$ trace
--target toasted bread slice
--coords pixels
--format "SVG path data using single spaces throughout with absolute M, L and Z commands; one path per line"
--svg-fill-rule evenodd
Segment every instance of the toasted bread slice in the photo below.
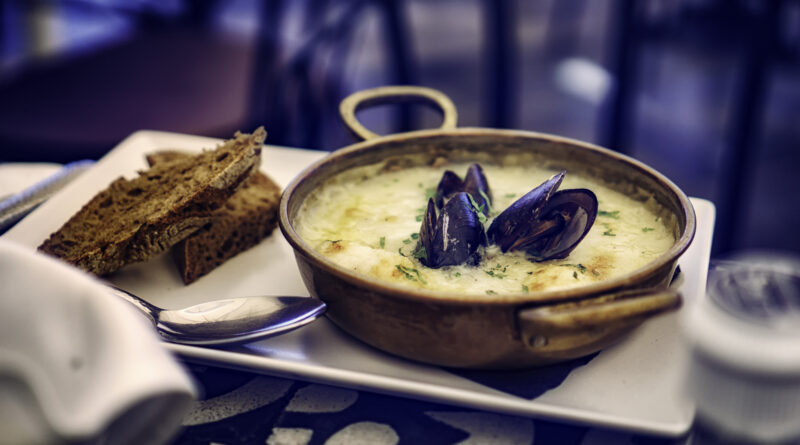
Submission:
M 266 133 L 263 128 L 258 128 L 252 135 L 237 133 L 234 138 L 212 150 L 206 150 L 199 154 L 152 167 L 133 179 L 119 178 L 93 198 L 40 246 L 38 250 L 60 258 L 78 267 L 97 275 L 108 274 L 127 264 L 146 260 L 162 252 L 196 231 L 209 221 L 211 212 L 222 205 L 260 166 L 261 152 Z
M 262 172 L 257 172 L 242 185 L 223 206 L 212 212 L 210 220 L 199 230 L 174 246 L 172 250 L 173 257 L 185 284 L 189 284 L 211 271 L 232 257 L 254 246 L 271 234 L 277 224 L 277 214 L 281 188 Z M 147 155 L 147 161 L 152 166 L 174 161 L 190 155 L 174 151 L 161 151 Z

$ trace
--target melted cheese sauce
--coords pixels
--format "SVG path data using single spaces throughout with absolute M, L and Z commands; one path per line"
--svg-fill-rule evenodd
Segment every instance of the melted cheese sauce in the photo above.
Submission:
M 559 189 L 589 188 L 598 196 L 599 214 L 588 234 L 566 259 L 543 262 L 530 262 L 523 252 L 502 253 L 497 246 L 490 246 L 482 252 L 482 262 L 476 266 L 461 265 L 432 269 L 423 265 L 412 255 L 417 243 L 421 220 L 428 197 L 432 196 L 445 168 L 452 170 L 463 177 L 469 164 L 451 164 L 443 167 L 419 167 L 387 172 L 373 166 L 354 169 L 331 179 L 307 198 L 297 216 L 295 227 L 299 235 L 315 249 L 334 262 L 348 269 L 406 287 L 451 291 L 466 295 L 515 294 L 575 287 L 623 275 L 644 266 L 668 250 L 675 243 L 675 237 L 660 218 L 641 203 L 590 179 L 567 173 Z M 520 167 L 482 165 L 493 195 L 493 212 L 484 227 L 489 228 L 491 218 L 556 172 Z

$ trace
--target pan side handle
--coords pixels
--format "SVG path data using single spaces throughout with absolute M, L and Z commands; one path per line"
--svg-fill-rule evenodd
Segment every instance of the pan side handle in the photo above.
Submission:
M 365 128 L 356 117 L 356 111 L 375 105 L 410 102 L 421 102 L 429 104 L 440 109 L 443 115 L 442 129 L 455 128 L 457 123 L 457 112 L 455 106 L 448 96 L 437 90 L 429 88 L 416 86 L 386 86 L 360 91 L 352 94 L 345 98 L 340 104 L 339 110 L 344 123 L 356 137 L 365 140 L 373 139 L 381 136 Z
M 671 289 L 634 289 L 578 301 L 519 310 L 517 317 L 522 340 L 529 349 L 541 354 L 562 354 L 576 357 L 597 351 L 615 341 L 650 317 L 680 308 L 682 301 L 680 293 Z

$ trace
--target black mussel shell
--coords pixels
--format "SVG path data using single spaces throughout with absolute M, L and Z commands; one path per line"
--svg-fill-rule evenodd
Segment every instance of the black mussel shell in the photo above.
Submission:
M 469 166 L 463 181 L 456 173 L 449 170 L 445 171 L 437 187 L 435 199 L 435 203 L 438 209 L 443 208 L 447 199 L 460 192 L 466 192 L 470 194 L 478 207 L 481 208 L 483 213 L 488 216 L 492 203 L 491 192 L 485 175 L 481 166 L 477 163 Z
M 476 265 L 480 260 L 480 256 L 477 250 L 481 246 L 486 244 L 486 236 L 482 225 L 466 192 L 458 192 L 448 199 L 437 218 L 435 205 L 433 199 L 429 199 L 420 230 L 420 244 L 424 249 L 424 254 L 419 256 L 420 262 L 427 267 L 438 268 L 445 266 L 465 264 Z
M 446 170 L 443 174 L 441 179 L 437 187 L 435 198 L 435 204 L 437 208 L 441 209 L 444 205 L 446 199 L 459 192 L 464 191 L 464 181 L 454 172 L 450 170 Z
M 531 258 L 537 261 L 542 261 L 566 258 L 585 236 L 593 224 L 597 214 L 598 206 L 597 198 L 593 192 L 587 189 L 567 189 L 553 194 L 542 211 L 540 219 L 542 226 L 558 227 L 558 230 L 550 230 L 540 235 L 538 239 L 522 248 Z
M 511 205 L 494 220 L 487 231 L 489 241 L 500 246 L 502 251 L 523 250 L 535 261 L 542 261 L 565 258 L 585 236 L 593 224 L 597 214 L 598 206 L 597 199 L 594 193 L 587 189 L 573 189 L 556 191 L 565 175 L 563 171 L 555 175 Z
M 513 203 L 494 219 L 487 232 L 489 241 L 500 246 L 502 251 L 516 250 L 520 248 L 520 243 L 527 243 L 529 239 L 541 236 L 543 231 L 547 233 L 557 229 L 548 226 L 537 226 L 534 222 L 538 220 L 541 211 L 551 196 L 559 187 L 566 173 L 562 171 L 548 179 Z

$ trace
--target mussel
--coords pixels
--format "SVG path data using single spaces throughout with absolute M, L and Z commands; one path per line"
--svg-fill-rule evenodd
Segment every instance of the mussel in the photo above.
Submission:
M 445 201 L 458 192 L 467 192 L 472 198 L 472 200 L 484 215 L 488 216 L 490 212 L 492 204 L 491 192 L 482 168 L 478 163 L 469 165 L 464 180 L 463 180 L 455 173 L 449 170 L 445 171 L 437 187 L 435 198 L 435 203 L 438 208 L 443 208 Z
M 480 260 L 478 248 L 486 244 L 486 235 L 481 221 L 467 193 L 463 192 L 457 192 L 446 200 L 438 216 L 433 198 L 429 199 L 420 230 L 419 243 L 415 254 L 423 265 L 433 268 L 439 268 L 445 266 L 464 264 L 477 265 Z
M 487 232 L 488 240 L 500 247 L 503 252 L 514 250 L 523 250 L 533 261 L 542 261 L 565 258 L 587 234 L 597 216 L 598 202 L 594 193 L 587 189 L 570 189 L 556 192 L 567 172 L 563 171 L 550 178 L 515 202 L 493 220 Z
M 426 267 L 437 268 L 452 265 L 466 264 L 477 265 L 481 258 L 479 248 L 490 243 L 497 244 L 503 252 L 521 250 L 533 261 L 542 261 L 565 258 L 587 234 L 597 216 L 598 202 L 594 193 L 587 189 L 570 189 L 558 191 L 566 172 L 560 172 L 526 194 L 497 216 L 485 232 L 483 224 L 492 209 L 491 191 L 480 164 L 471 164 L 464 180 L 448 169 L 438 184 L 435 198 L 429 199 L 420 230 L 420 240 L 415 254 Z M 437 207 L 441 210 L 437 217 Z

